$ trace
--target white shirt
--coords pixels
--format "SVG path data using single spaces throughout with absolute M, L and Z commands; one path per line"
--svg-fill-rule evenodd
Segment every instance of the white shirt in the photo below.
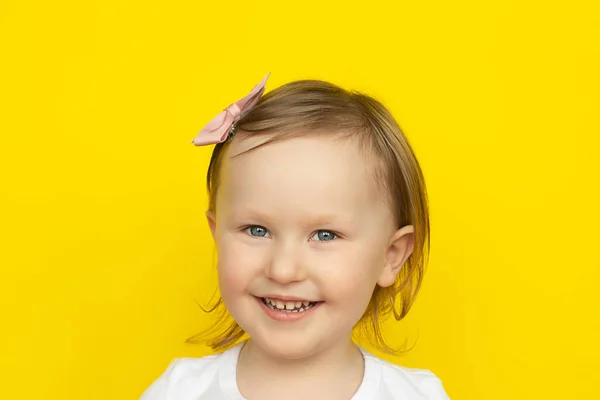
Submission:
M 237 362 L 242 343 L 220 354 L 197 358 L 178 358 L 173 360 L 166 370 L 142 395 L 140 400 L 245 400 L 239 391 L 236 378 Z M 364 377 L 357 391 L 350 400 L 450 400 L 445 392 L 440 379 L 428 370 L 407 368 L 398 366 L 376 357 L 360 347 L 365 363 Z

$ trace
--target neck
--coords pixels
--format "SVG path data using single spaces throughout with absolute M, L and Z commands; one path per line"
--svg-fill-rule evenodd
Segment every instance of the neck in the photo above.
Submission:
M 364 372 L 363 356 L 358 348 L 349 337 L 345 340 L 340 340 L 332 346 L 305 357 L 296 359 L 281 359 L 271 355 L 250 339 L 245 344 L 239 356 L 237 371 L 237 379 L 239 388 L 242 394 L 247 393 L 249 398 L 261 398 L 260 396 L 254 397 L 249 394 L 256 394 L 256 385 L 268 382 L 271 389 L 276 391 L 278 387 L 287 392 L 296 390 L 296 394 L 307 389 L 320 387 L 321 393 L 324 387 L 335 387 L 334 382 L 339 381 L 346 389 L 353 393 L 361 383 Z

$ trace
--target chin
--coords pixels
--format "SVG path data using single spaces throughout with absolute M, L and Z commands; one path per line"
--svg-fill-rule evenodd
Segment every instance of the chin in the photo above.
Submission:
M 319 352 L 320 348 L 319 344 L 308 338 L 277 338 L 267 335 L 267 337 L 260 337 L 262 338 L 252 337 L 252 339 L 256 346 L 260 347 L 262 351 L 275 358 L 293 360 L 305 358 L 310 356 Z
M 275 358 L 292 360 L 296 360 L 305 358 L 309 356 L 315 352 L 310 350 L 309 346 L 296 345 L 292 346 L 279 345 L 267 344 L 268 347 L 262 349 Z

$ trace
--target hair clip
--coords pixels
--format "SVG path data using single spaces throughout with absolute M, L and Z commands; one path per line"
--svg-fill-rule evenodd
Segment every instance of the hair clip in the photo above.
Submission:
M 256 85 L 249 94 L 226 108 L 216 116 L 200 131 L 195 139 L 191 143 L 197 146 L 209 145 L 214 144 L 221 143 L 227 140 L 231 140 L 236 129 L 236 123 L 254 107 L 264 92 L 267 79 L 269 78 L 270 74 L 269 72 L 258 85 Z
M 226 140 L 227 142 L 231 142 L 231 139 L 232 141 L 234 135 L 237 128 L 236 122 L 234 122 L 228 132 Z

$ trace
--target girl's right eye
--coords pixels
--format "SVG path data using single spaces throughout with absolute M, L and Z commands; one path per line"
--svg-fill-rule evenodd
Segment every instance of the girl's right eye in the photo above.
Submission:
M 266 237 L 270 236 L 270 234 L 267 229 L 261 226 L 254 225 L 252 226 L 247 227 L 245 231 L 250 235 L 256 237 Z

